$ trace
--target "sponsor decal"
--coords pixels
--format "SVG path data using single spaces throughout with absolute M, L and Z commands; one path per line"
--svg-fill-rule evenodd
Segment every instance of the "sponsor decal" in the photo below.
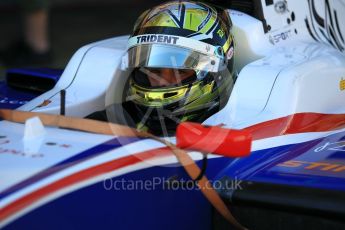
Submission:
M 281 41 L 283 41 L 289 39 L 291 36 L 291 30 L 290 30 L 274 35 L 270 35 L 269 39 L 270 41 L 273 45 L 279 43 Z
M 32 153 L 28 152 L 28 149 L 27 149 L 23 151 L 21 150 L 11 149 L 4 147 L 0 147 L 0 154 L 8 154 L 22 157 L 41 158 L 45 156 L 45 154 L 39 153 Z M 68 149 L 72 147 L 72 145 L 68 144 L 60 144 L 53 142 L 47 142 L 46 145 L 52 147 L 54 146 L 63 149 Z M 6 145 L 10 143 L 11 142 L 9 139 L 1 138 L 1 135 L 0 137 L 0 145 Z
M 0 145 L 9 144 L 11 142 L 8 140 L 0 140 Z
M 229 60 L 233 57 L 234 53 L 234 49 L 235 48 L 231 47 L 228 52 L 227 55 L 227 59 Z
M 343 91 L 345 90 L 345 80 L 342 78 L 339 84 L 340 90 Z
M 10 143 L 10 140 L 6 139 L 8 137 L 4 135 L 0 135 L 0 145 L 4 145 Z
M 230 11 L 230 14 L 233 16 L 243 16 L 244 14 L 238 11 Z
M 210 45 L 207 44 L 206 46 L 206 50 L 208 53 L 211 49 Z
M 135 46 L 138 46 L 144 44 L 159 44 L 174 45 L 194 50 L 194 51 L 198 51 L 202 53 L 206 53 L 213 56 L 218 47 L 213 46 L 209 44 L 195 39 L 177 36 L 168 35 L 160 34 L 147 34 L 145 35 L 141 35 L 130 38 L 128 42 L 127 48 L 129 49 Z M 123 61 L 120 68 L 124 68 L 126 64 L 127 63 Z
M 44 155 L 40 153 L 30 154 L 24 152 L 19 150 L 3 148 L 0 148 L 0 154 L 8 154 L 17 156 L 26 157 L 36 158 L 40 158 L 44 157 Z
M 5 98 L 0 98 L 0 104 L 8 104 L 19 105 L 23 105 L 27 103 L 28 101 L 12 100 L 7 97 L 3 97 Z
M 51 146 L 51 147 L 55 146 L 61 148 L 70 148 L 73 146 L 69 144 L 61 144 L 54 142 L 48 142 L 44 144 L 48 145 L 46 146 Z
M 328 151 L 344 151 L 345 153 L 345 141 L 340 141 L 338 142 L 327 142 L 323 145 L 314 149 L 314 152 L 318 152 L 330 150 Z
M 276 166 L 282 167 L 295 168 L 299 168 L 307 170 L 311 170 L 326 171 L 336 173 L 344 172 L 345 170 L 345 165 L 343 164 L 338 164 L 323 162 L 310 162 L 304 161 L 290 160 L 292 161 L 287 161 L 282 163 Z
M 169 44 L 176 44 L 179 38 L 179 37 L 167 35 L 143 35 L 141 36 L 137 36 L 137 44 L 146 43 L 153 43 L 153 42 Z
M 221 29 L 220 28 L 217 32 L 217 33 L 221 39 L 222 38 L 223 38 L 225 34 L 223 30 Z

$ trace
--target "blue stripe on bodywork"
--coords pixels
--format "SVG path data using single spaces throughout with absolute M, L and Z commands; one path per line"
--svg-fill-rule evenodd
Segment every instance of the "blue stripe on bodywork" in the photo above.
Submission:
M 37 92 L 25 90 L 21 90 L 9 87 L 5 81 L 0 81 L 0 109 L 15 109 L 25 104 L 29 101 L 43 93 L 41 92 Z M 50 79 L 57 83 L 64 70 L 57 69 L 43 68 L 15 68 L 7 70 L 7 74 L 18 74 L 38 77 L 39 78 L 43 78 Z
M 9 87 L 7 86 L 6 82 L 2 81 L 1 83 L 0 81 L 0 109 L 15 109 L 25 104 L 29 101 L 38 96 L 39 96 L 39 94 L 31 92 L 17 90 Z
M 338 152 L 333 154 L 328 157 L 330 159 L 335 159 L 333 160 L 340 159 L 345 159 L 345 151 L 343 152 Z
M 41 78 L 45 78 L 54 80 L 56 82 L 58 81 L 63 72 L 64 71 L 60 69 L 42 68 L 12 68 L 14 69 L 9 69 L 7 72 L 7 74 L 20 74 L 24 75 L 33 76 Z
M 219 179 L 225 176 L 232 178 L 237 178 L 241 180 L 274 184 L 291 185 L 295 186 L 319 188 L 320 189 L 329 189 L 345 191 L 345 157 L 334 157 L 344 155 L 345 147 L 339 147 L 335 148 L 333 144 L 329 145 L 326 143 L 336 143 L 345 141 L 345 131 L 339 133 L 330 135 L 319 139 L 297 144 L 286 145 L 252 152 L 250 156 L 246 158 L 238 159 L 226 167 L 223 171 L 218 174 L 217 178 Z M 296 164 L 290 164 L 294 167 L 287 167 L 286 162 L 291 162 Z
M 211 207 L 198 190 L 169 190 L 162 188 L 164 181 L 151 190 L 147 189 L 135 189 L 128 187 L 119 190 L 115 185 L 119 186 L 122 182 L 131 183 L 150 181 L 158 178 L 168 180 L 188 180 L 189 178 L 182 167 L 163 167 L 157 166 L 150 168 L 133 172 L 111 179 L 114 186 L 109 189 L 105 188 L 104 181 L 86 187 L 65 195 L 31 212 L 12 223 L 5 229 L 24 229 L 30 224 L 37 228 L 48 229 L 93 229 L 97 228 L 104 229 L 114 228 L 119 229 L 138 229 L 144 227 L 150 229 L 211 229 Z M 277 165 L 283 162 L 296 159 L 307 161 L 323 161 L 336 152 L 322 147 L 327 143 L 345 139 L 345 132 L 302 143 L 282 146 L 253 152 L 249 157 L 238 159 L 220 158 L 210 159 L 206 173 L 212 182 L 225 176 L 235 177 L 239 180 L 246 180 L 277 184 L 293 185 L 303 187 L 314 187 L 325 189 L 345 190 L 344 178 L 335 176 L 301 174 L 293 170 L 276 170 Z M 345 164 L 345 160 L 338 162 Z M 209 175 L 211 171 L 213 175 Z
M 138 138 L 128 137 L 117 137 L 106 142 L 89 149 L 69 158 L 58 163 L 54 165 L 49 168 L 44 170 L 21 182 L 11 187 L 0 193 L 0 200 L 16 192 L 21 189 L 38 181 L 52 175 L 65 169 L 93 158 L 98 156 L 109 151 L 114 150 L 125 145 L 135 142 L 142 139 Z
M 191 180 L 182 166 L 178 166 L 175 164 L 167 166 L 157 166 L 132 172 L 107 180 L 106 187 L 103 180 L 92 185 L 77 190 L 51 201 L 45 205 L 41 206 L 16 220 L 4 228 L 5 230 L 16 229 L 27 229 L 28 226 L 33 229 L 65 229 L 69 230 L 78 229 L 115 229 L 119 230 L 136 229 L 143 229 L 188 230 L 192 229 L 203 230 L 208 230 L 212 229 L 212 217 L 213 213 L 211 205 L 197 188 L 193 189 L 173 186 L 170 190 L 165 182 L 172 178 L 181 181 Z M 207 177 L 211 180 L 220 170 L 230 163 L 234 159 L 226 158 L 219 158 L 217 159 L 211 159 L 208 164 Z M 123 183 L 124 187 L 122 190 L 116 189 Z M 139 186 L 134 188 L 129 186 L 133 183 Z M 109 188 L 109 181 L 112 181 L 113 187 Z

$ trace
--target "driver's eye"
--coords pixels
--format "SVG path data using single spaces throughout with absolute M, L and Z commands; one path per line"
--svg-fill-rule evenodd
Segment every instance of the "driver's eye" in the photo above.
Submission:
M 161 72 L 161 70 L 157 69 L 148 69 L 151 73 L 158 74 L 162 73 Z
M 193 74 L 194 71 L 193 70 L 185 69 L 174 69 L 173 72 L 175 74 L 182 75 L 186 75 Z M 163 72 L 162 71 L 161 69 L 147 68 L 148 71 L 155 74 L 159 75 Z
M 194 74 L 194 72 L 195 71 L 186 69 L 184 70 L 178 70 L 178 74 L 184 76 L 189 76 Z
M 178 73 L 181 74 L 188 74 L 188 71 L 186 70 L 178 70 Z

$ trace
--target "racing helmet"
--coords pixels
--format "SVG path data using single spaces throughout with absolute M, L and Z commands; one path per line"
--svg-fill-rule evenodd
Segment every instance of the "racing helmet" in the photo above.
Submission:
M 140 129 L 148 129 L 154 133 L 170 133 L 174 131 L 178 123 L 185 121 L 201 122 L 224 107 L 230 95 L 235 79 L 233 68 L 234 42 L 231 31 L 232 23 L 228 12 L 224 9 L 199 2 L 187 1 L 171 1 L 157 6 L 143 13 L 136 22 L 133 33 L 129 39 L 125 62 L 126 67 L 131 69 L 126 98 L 135 104 L 133 113 L 141 118 L 135 125 Z

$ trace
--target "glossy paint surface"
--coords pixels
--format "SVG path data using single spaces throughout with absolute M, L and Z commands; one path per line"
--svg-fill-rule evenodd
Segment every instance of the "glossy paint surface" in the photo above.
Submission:
M 0 83 L 0 108 L 5 109 L 15 109 L 19 107 L 24 105 L 33 99 L 41 94 L 36 92 L 25 90 L 21 90 L 9 87 L 5 80 Z M 9 69 L 6 74 L 19 74 L 23 76 L 27 75 L 30 76 L 34 76 L 39 78 L 43 78 L 50 79 L 57 83 L 63 71 L 58 69 L 38 68 L 22 68 L 20 69 Z

